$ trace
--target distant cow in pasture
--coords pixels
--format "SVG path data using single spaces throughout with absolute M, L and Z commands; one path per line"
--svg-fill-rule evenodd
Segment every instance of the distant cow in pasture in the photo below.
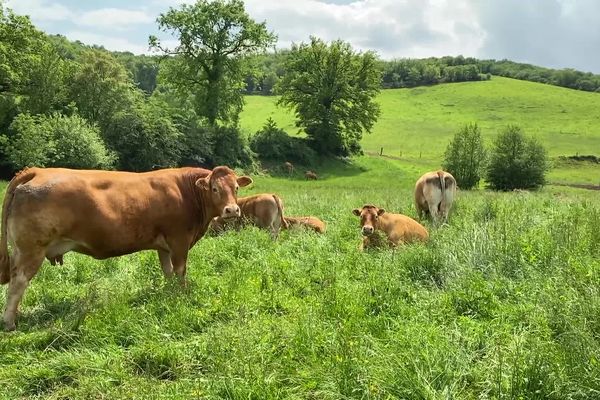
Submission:
M 429 237 L 427 230 L 419 223 L 406 215 L 389 213 L 384 210 L 373 205 L 367 204 L 361 208 L 353 209 L 353 214 L 360 217 L 361 232 L 364 237 L 359 249 L 371 247 L 377 247 L 382 245 L 380 239 L 375 235 L 376 231 L 380 231 L 385 237 L 385 244 L 390 246 L 395 247 L 401 244 L 410 243 L 418 241 L 427 241 Z
M 311 216 L 299 217 L 287 217 L 283 217 L 287 223 L 289 227 L 305 227 L 313 230 L 318 233 L 325 233 L 326 229 L 326 225 L 323 221 L 316 217 Z
M 290 162 L 286 161 L 283 165 L 284 169 L 287 171 L 288 175 L 292 175 L 294 172 L 294 165 Z
M 236 202 L 238 188 L 252 184 L 252 179 L 245 176 L 239 177 L 228 167 L 220 166 L 210 170 L 195 168 L 167 169 L 141 173 L 53 168 L 30 168 L 18 173 L 9 183 L 3 203 L 0 248 L 0 284 L 8 283 L 8 287 L 4 322 L 6 330 L 14 330 L 18 306 L 26 289 L 46 258 L 53 264 L 61 263 L 64 254 L 72 250 L 101 260 L 145 250 L 156 250 L 165 276 L 170 277 L 174 273 L 185 283 L 186 265 L 189 250 L 205 233 L 214 217 L 235 218 L 240 217 L 240 209 Z M 8 250 L 8 243 L 12 249 L 12 256 Z
M 317 180 L 318 178 L 316 173 L 312 171 L 306 171 L 305 174 L 306 179 L 309 180 Z
M 420 177 L 416 183 L 415 188 L 415 204 L 416 210 L 420 218 L 425 214 L 429 213 L 435 223 L 441 222 L 446 222 L 454 199 L 457 188 L 456 180 L 450 173 L 440 170 L 429 172 Z
M 232 221 L 228 221 L 221 217 L 215 217 L 211 223 L 211 228 L 216 234 L 230 228 L 239 229 L 246 224 L 252 224 L 260 228 L 270 230 L 273 239 L 277 237 L 281 228 L 287 228 L 287 223 L 284 218 L 283 213 L 283 205 L 281 199 L 276 194 L 258 194 L 250 196 L 237 198 L 237 203 L 240 208 L 241 218 Z

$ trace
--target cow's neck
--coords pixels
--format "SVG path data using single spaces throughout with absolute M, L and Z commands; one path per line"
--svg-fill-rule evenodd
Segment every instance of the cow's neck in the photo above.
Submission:
M 384 215 L 379 216 L 379 218 L 375 221 L 375 225 L 374 228 L 378 230 L 380 230 L 386 232 L 388 231 L 388 226 L 390 223 L 389 215 L 386 213 L 382 214 Z

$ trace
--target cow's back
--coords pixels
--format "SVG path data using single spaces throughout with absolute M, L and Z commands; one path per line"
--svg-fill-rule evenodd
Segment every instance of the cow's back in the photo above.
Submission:
M 190 195 L 185 193 L 186 187 L 182 178 L 187 172 L 206 177 L 211 171 L 197 169 L 193 171 L 185 169 L 176 169 L 137 173 L 106 171 L 56 169 L 36 169 L 34 178 L 16 188 L 9 216 L 9 234 L 17 241 L 45 246 L 68 246 L 57 250 L 73 250 L 100 258 L 104 258 L 156 247 L 157 236 L 175 235 L 181 230 L 193 232 L 192 218 L 195 208 Z
M 260 194 L 238 198 L 238 205 L 241 211 L 242 217 L 249 219 L 257 226 L 261 228 L 269 228 L 281 218 L 279 214 L 279 208 L 276 200 L 273 194 Z
M 387 218 L 393 220 L 393 230 L 387 234 L 393 242 L 398 243 L 402 242 L 407 243 L 417 241 L 427 241 L 429 237 L 429 233 L 425 227 L 413 219 L 403 214 L 387 214 L 386 212 Z

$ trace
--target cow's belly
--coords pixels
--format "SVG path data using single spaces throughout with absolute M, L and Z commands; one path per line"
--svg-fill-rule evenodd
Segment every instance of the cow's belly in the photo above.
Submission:
M 71 251 L 87 255 L 99 259 L 103 259 L 120 256 L 133 253 L 144 250 L 155 249 L 163 249 L 166 245 L 164 237 L 160 236 L 151 240 L 133 244 L 124 245 L 122 244 L 112 243 L 108 240 L 88 243 L 84 241 L 65 238 L 56 239 L 49 244 L 46 248 L 46 258 L 51 259 Z

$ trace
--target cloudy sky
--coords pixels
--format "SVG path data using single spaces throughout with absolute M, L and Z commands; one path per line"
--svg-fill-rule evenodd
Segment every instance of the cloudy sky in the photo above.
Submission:
M 600 74 L 600 0 L 245 0 L 247 11 L 257 21 L 267 21 L 268 26 L 279 36 L 278 47 L 286 47 L 293 42 L 307 41 L 311 34 L 327 40 L 342 38 L 357 48 L 375 50 L 383 58 L 458 55 L 500 59 L 504 58 L 556 68 L 570 67 Z M 156 17 L 171 6 L 176 6 L 188 0 L 5 0 L 6 5 L 18 13 L 30 15 L 37 27 L 48 33 L 58 33 L 87 44 L 99 44 L 111 50 L 127 50 L 136 53 L 148 53 L 147 36 L 154 33 L 167 40 L 169 36 L 157 33 Z

